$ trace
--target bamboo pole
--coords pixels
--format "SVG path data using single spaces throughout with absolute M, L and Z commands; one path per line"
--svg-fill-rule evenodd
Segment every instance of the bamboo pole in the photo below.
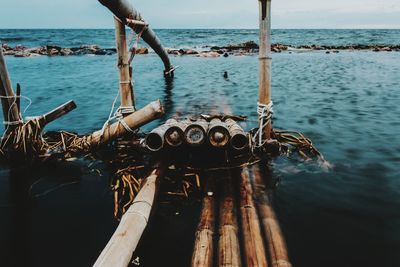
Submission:
M 49 123 L 65 115 L 76 108 L 77 107 L 74 101 L 71 100 L 63 104 L 49 112 L 43 115 L 38 118 L 39 124 L 42 128 L 46 126 Z
M 259 0 L 259 40 L 260 44 L 259 49 L 259 103 L 263 105 L 268 105 L 271 101 L 271 60 L 272 62 L 271 53 L 271 0 Z M 270 139 L 271 131 L 271 123 L 269 122 L 265 128 L 264 134 L 264 138 Z
M 220 206 L 219 215 L 219 244 L 218 252 L 219 250 L 218 263 L 218 267 L 240 267 L 241 265 L 240 247 L 238 235 L 238 225 L 237 221 L 236 212 L 237 204 L 234 195 L 234 190 L 232 181 L 232 177 L 226 172 L 224 172 L 224 176 L 221 182 L 220 187 L 220 192 L 222 192 L 220 199 L 219 208 Z
M 257 165 L 253 165 L 252 170 L 253 181 L 254 185 L 255 195 L 257 206 L 262 223 L 264 231 L 265 237 L 268 247 L 271 262 L 272 266 L 281 267 L 290 267 L 292 266 L 289 260 L 287 248 L 286 243 L 274 210 L 266 192 L 266 188 L 264 180 L 259 168 Z
M 199 146 L 205 143 L 205 142 L 207 138 L 208 122 L 204 119 L 200 119 L 194 122 L 190 123 L 189 123 L 184 132 L 185 138 L 186 143 L 191 146 Z
M 0 91 L 2 106 L 3 111 L 4 121 L 14 123 L 12 122 L 17 122 L 21 121 L 21 117 L 17 107 L 16 100 L 9 75 L 6 64 L 1 47 L 0 49 Z M 6 126 L 7 129 L 10 126 Z
M 267 267 L 268 265 L 266 256 L 266 252 L 264 247 L 259 220 L 253 199 L 253 192 L 251 186 L 247 169 L 243 169 L 240 175 L 240 205 L 242 228 L 242 235 L 244 247 L 244 253 L 246 266 Z
M 111 266 L 116 267 L 124 267 L 128 266 L 135 250 L 148 223 L 153 204 L 156 197 L 158 185 L 157 184 L 164 172 L 164 167 L 158 167 L 143 181 L 143 185 L 141 189 L 138 193 L 133 203 L 124 215 L 123 215 L 120 223 L 113 235 L 95 263 L 94 267 L 107 267 Z
M 128 0 L 98 0 L 101 4 L 108 8 L 114 15 L 118 17 L 121 22 L 131 27 L 136 33 L 140 33 L 144 27 L 137 23 L 132 23 L 132 20 L 137 21 L 145 21 L 141 15 L 131 4 Z M 173 75 L 169 72 L 174 68 L 171 64 L 167 53 L 160 41 L 154 32 L 149 26 L 144 26 L 147 27 L 143 30 L 141 38 L 157 53 L 163 62 L 165 67 L 164 74 L 167 75 Z
M 242 150 L 248 147 L 249 143 L 248 137 L 244 130 L 243 129 L 237 122 L 232 119 L 226 119 L 225 122 L 229 130 L 229 133 L 231 137 L 230 144 L 233 149 L 238 150 Z
M 215 204 L 214 185 L 214 181 L 213 177 L 208 177 L 206 184 L 205 197 L 204 195 L 202 209 L 200 217 L 200 221 L 197 228 L 194 248 L 192 256 L 192 260 L 191 267 L 213 267 L 214 247 L 215 215 Z
M 118 61 L 117 65 L 119 70 L 119 86 L 121 101 L 121 107 L 134 107 L 135 102 L 134 99 L 134 94 L 132 82 L 131 83 L 132 78 L 130 74 L 129 65 L 129 60 L 128 49 L 126 39 L 126 35 L 125 26 L 118 18 L 114 18 L 115 26 L 115 31 L 117 50 L 118 57 Z
M 148 105 L 137 111 L 127 116 L 122 119 L 123 123 L 119 122 L 119 121 L 107 126 L 103 129 L 95 132 L 85 138 L 87 143 L 92 146 L 100 145 L 122 136 L 128 132 L 127 126 L 132 130 L 137 128 L 147 123 L 164 115 L 164 111 L 160 101 L 158 100 L 148 104 Z
M 183 137 L 184 133 L 179 123 L 174 119 L 169 119 L 166 123 L 152 130 L 150 133 L 146 135 L 145 140 L 146 147 L 151 151 L 155 152 L 160 151 L 164 147 L 165 143 L 173 147 L 177 147 L 183 143 Z

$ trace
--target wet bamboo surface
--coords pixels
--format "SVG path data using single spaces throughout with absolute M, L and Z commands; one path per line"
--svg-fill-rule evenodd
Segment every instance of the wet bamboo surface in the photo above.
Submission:
M 240 244 L 238 235 L 237 206 L 232 178 L 229 172 L 221 172 L 220 177 L 219 191 L 221 194 L 219 204 L 219 231 L 218 254 L 218 266 L 223 267 L 238 267 L 242 266 L 241 261 Z
M 258 165 L 252 165 L 250 174 L 252 178 L 254 185 L 255 196 L 263 228 L 272 266 L 283 267 L 290 267 L 292 266 L 289 260 L 287 248 L 285 240 L 283 235 L 278 221 L 270 200 L 266 192 L 266 187 L 263 175 L 262 174 Z
M 199 222 L 195 236 L 195 243 L 193 252 L 192 256 L 192 260 L 191 267 L 213 267 L 214 249 L 214 242 L 216 207 L 214 190 L 215 188 L 215 181 L 209 176 L 207 177 L 205 195 L 203 199 L 202 209 Z
M 115 232 L 95 263 L 94 266 L 98 267 L 102 266 L 107 267 L 111 266 L 116 267 L 125 267 L 129 265 L 133 254 L 147 225 L 155 198 L 156 198 L 158 186 L 157 185 L 164 172 L 164 166 L 160 166 L 152 171 L 152 172 L 144 181 L 141 189 L 135 199 L 133 203 L 128 210 L 123 216 L 119 225 Z
M 267 262 L 266 253 L 263 242 L 259 219 L 253 198 L 253 192 L 250 181 L 248 169 L 244 168 L 239 175 L 240 193 L 240 199 L 241 229 L 242 237 L 243 241 L 244 261 L 247 266 L 251 266 L 264 267 L 268 266 Z

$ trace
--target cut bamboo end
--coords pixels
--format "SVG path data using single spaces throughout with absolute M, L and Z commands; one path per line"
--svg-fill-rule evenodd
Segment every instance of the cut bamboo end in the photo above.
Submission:
M 219 204 L 220 208 L 219 213 L 219 220 L 220 224 L 219 228 L 218 259 L 218 266 L 225 267 L 241 267 L 240 245 L 238 235 L 238 226 L 236 214 L 237 203 L 236 203 L 234 195 L 234 191 L 232 181 L 232 177 L 225 171 L 220 190 L 222 193 Z
M 224 147 L 229 143 L 230 137 L 229 130 L 221 120 L 216 118 L 217 119 L 212 119 L 209 126 L 208 134 L 208 138 L 211 145 L 215 147 Z
M 204 120 L 199 120 L 187 126 L 185 130 L 185 140 L 188 145 L 193 146 L 199 146 L 206 142 L 207 136 L 208 123 Z
M 266 256 L 266 252 L 264 247 L 261 230 L 259 219 L 257 213 L 253 199 L 253 192 L 251 186 L 247 169 L 245 169 L 239 175 L 240 183 L 240 208 L 242 227 L 243 250 L 244 252 L 244 261 L 247 267 L 248 266 L 267 267 L 268 265 Z
M 275 212 L 273 208 L 266 192 L 266 186 L 264 180 L 259 168 L 257 165 L 253 165 L 250 172 L 254 185 L 255 193 L 255 197 L 257 202 L 257 206 L 262 224 L 265 236 L 266 243 L 267 243 L 272 266 L 283 267 L 290 267 L 292 266 L 289 259 L 288 252 L 285 240 L 278 221 Z
M 206 194 L 203 199 L 203 204 L 199 222 L 196 233 L 195 238 L 195 243 L 192 258 L 191 267 L 213 267 L 214 247 L 215 215 L 215 201 L 213 192 L 214 190 L 214 181 L 209 177 L 207 180 L 206 190 Z
M 159 167 L 152 172 L 144 181 L 141 189 L 135 199 L 133 203 L 125 214 L 123 215 L 120 223 L 113 235 L 95 263 L 94 267 L 106 267 L 110 266 L 117 267 L 125 267 L 129 265 L 133 254 L 148 223 L 151 211 L 157 191 L 157 184 L 164 171 L 163 167 Z
M 227 119 L 225 122 L 229 130 L 229 133 L 231 137 L 230 143 L 231 147 L 235 150 L 242 150 L 246 149 L 249 145 L 249 141 L 247 135 L 243 129 L 237 122 L 232 119 Z
M 176 147 L 182 145 L 184 141 L 184 129 L 185 131 L 187 125 L 183 122 L 179 122 L 175 119 L 171 119 L 166 122 L 170 127 L 166 130 L 165 135 L 165 142 L 172 147 Z

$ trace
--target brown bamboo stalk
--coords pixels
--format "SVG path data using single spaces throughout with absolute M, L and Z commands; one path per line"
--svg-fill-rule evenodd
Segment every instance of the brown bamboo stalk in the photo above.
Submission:
M 74 101 L 71 100 L 63 104 L 49 112 L 43 115 L 38 118 L 39 123 L 42 128 L 46 126 L 49 123 L 65 115 L 76 108 L 77 107 Z
M 123 120 L 128 127 L 133 130 L 155 119 L 159 118 L 164 115 L 164 111 L 160 101 L 158 100 L 148 104 L 148 105 L 137 111 L 123 118 Z M 112 124 L 107 126 L 106 126 L 104 130 L 99 130 L 90 135 L 86 137 L 86 142 L 92 146 L 100 145 L 122 136 L 128 132 L 127 130 L 121 122 L 116 122 Z
M 231 147 L 235 150 L 242 150 L 248 147 L 249 143 L 247 135 L 243 129 L 237 122 L 230 118 L 225 120 L 225 122 L 229 130 L 229 131 L 231 138 L 230 143 Z
M 126 35 L 125 26 L 118 18 L 114 18 L 115 24 L 115 31 L 117 50 L 118 58 L 119 80 L 119 86 L 121 101 L 121 107 L 130 107 L 134 106 L 134 97 L 133 86 L 131 81 L 131 77 L 129 69 L 129 57 L 127 44 L 126 39 Z
M 271 39 L 271 0 L 259 0 L 259 40 L 260 44 L 259 49 L 259 103 L 261 104 L 268 105 L 271 101 Z M 271 124 L 269 123 L 265 128 L 264 134 L 264 138 L 269 139 L 271 134 Z
M 227 145 L 229 143 L 230 137 L 229 131 L 225 123 L 223 123 L 219 118 L 215 118 L 210 121 L 208 132 L 208 138 L 211 145 L 215 147 L 223 147 Z
M 203 204 L 201 213 L 200 217 L 200 221 L 197 228 L 194 248 L 192 256 L 192 260 L 191 267 L 213 267 L 214 244 L 213 240 L 215 228 L 215 202 L 214 185 L 214 181 L 213 177 L 208 177 L 207 182 L 205 195 L 203 199 Z
M 274 210 L 266 192 L 266 186 L 262 175 L 258 166 L 257 165 L 253 165 L 251 174 L 254 184 L 255 195 L 257 206 L 262 223 L 269 252 L 271 262 L 272 266 L 281 267 L 290 267 L 292 266 L 289 260 L 288 252 L 285 240 L 283 235 L 278 221 Z
M 237 204 L 234 196 L 234 192 L 232 178 L 227 172 L 222 173 L 224 176 L 222 180 L 220 185 L 219 192 L 222 192 L 219 205 L 220 206 L 219 215 L 219 249 L 218 266 L 223 267 L 241 267 L 240 245 L 238 235 L 238 225 L 237 221 L 236 212 Z
M 111 238 L 95 263 L 94 266 L 98 267 L 102 266 L 107 267 L 111 266 L 116 267 L 124 267 L 128 266 L 135 250 L 148 223 L 153 204 L 157 194 L 157 184 L 164 172 L 164 167 L 158 167 L 144 180 L 142 188 L 138 193 L 133 203 L 127 211 L 122 217 L 119 225 Z
M 207 138 L 208 122 L 203 119 L 200 119 L 194 122 L 190 123 L 189 123 L 185 130 L 185 142 L 191 146 L 199 146 L 205 143 L 205 142 Z
M 5 60 L 3 54 L 1 47 L 0 50 L 0 95 L 2 96 L 1 100 L 3 111 L 4 121 L 17 122 L 21 120 L 21 117 L 16 104 L 16 100 L 7 68 Z

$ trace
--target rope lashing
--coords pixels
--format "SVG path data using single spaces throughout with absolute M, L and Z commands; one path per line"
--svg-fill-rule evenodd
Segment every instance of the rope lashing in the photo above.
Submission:
M 271 100 L 269 104 L 267 104 L 257 103 L 257 111 L 259 118 L 259 127 L 257 131 L 253 137 L 253 142 L 255 145 L 255 147 L 259 147 L 263 146 L 265 142 L 263 139 L 263 135 L 265 128 L 270 122 L 272 118 L 273 111 L 272 106 L 273 108 L 273 103 Z

